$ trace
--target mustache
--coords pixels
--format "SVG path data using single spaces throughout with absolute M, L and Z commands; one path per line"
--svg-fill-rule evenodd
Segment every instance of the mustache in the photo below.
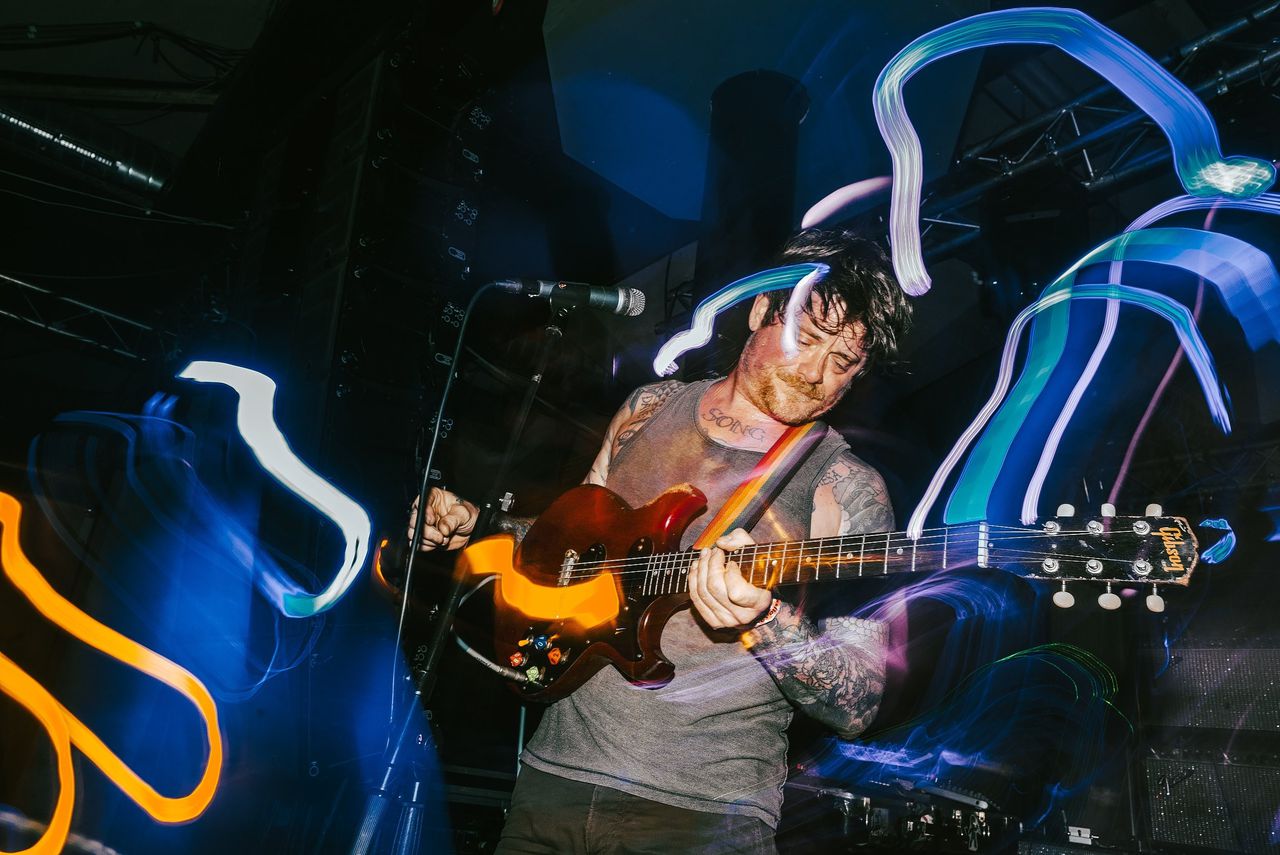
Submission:
M 816 401 L 821 401 L 824 397 L 820 386 L 806 381 L 798 375 L 788 371 L 778 370 L 775 375 L 783 382 L 806 397 Z

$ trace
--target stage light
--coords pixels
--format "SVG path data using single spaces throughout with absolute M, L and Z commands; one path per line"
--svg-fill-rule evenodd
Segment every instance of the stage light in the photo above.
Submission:
M 829 272 L 829 266 L 822 263 L 801 263 L 758 272 L 730 283 L 705 299 L 695 308 L 690 328 L 675 335 L 661 346 L 652 364 L 658 376 L 669 376 L 677 370 L 675 360 L 685 353 L 704 345 L 711 339 L 714 319 L 718 314 L 741 301 L 772 290 L 794 287 L 814 273 L 819 278 Z
M 890 240 L 895 271 L 905 292 L 917 296 L 927 292 L 931 282 L 924 265 L 918 221 L 921 203 L 922 161 L 920 141 L 908 117 L 903 98 L 903 86 L 918 71 L 934 61 L 969 49 L 1006 44 L 1040 44 L 1058 47 L 1105 78 L 1155 121 L 1171 144 L 1175 172 L 1189 195 L 1251 197 L 1266 191 L 1275 181 L 1275 167 L 1267 160 L 1240 156 L 1222 157 L 1216 127 L 1202 102 L 1180 81 L 1133 44 L 1078 10 L 1050 8 L 1021 8 L 981 14 L 945 25 L 912 41 L 884 67 L 874 87 L 873 102 L 877 122 L 894 164 L 890 211 Z
M 332 582 L 322 593 L 314 595 L 281 591 L 278 605 L 289 617 L 308 617 L 328 610 L 344 595 L 360 572 L 369 554 L 372 524 L 364 509 L 311 469 L 296 456 L 274 420 L 275 382 L 259 372 L 221 362 L 194 361 L 181 371 L 177 377 L 208 383 L 221 383 L 234 389 L 239 397 L 236 426 L 263 468 L 290 491 L 334 522 L 342 532 L 345 543 L 343 560 Z
M 220 776 L 223 751 L 216 706 L 206 687 L 186 669 L 94 619 L 58 593 L 24 554 L 19 543 L 21 505 L 14 497 L 0 491 L 0 563 L 7 578 L 45 618 L 87 645 L 173 688 L 193 704 L 203 720 L 209 751 L 203 775 L 189 794 L 179 797 L 162 796 L 106 746 L 99 736 L 8 660 L 0 656 L 0 681 L 7 692 L 42 721 L 54 742 L 62 786 L 50 828 L 65 838 L 66 830 L 61 811 L 70 812 L 74 789 L 65 738 L 75 745 L 116 785 L 155 820 L 167 823 L 186 822 L 200 815 L 212 801 Z M 59 851 L 59 846 L 37 851 Z

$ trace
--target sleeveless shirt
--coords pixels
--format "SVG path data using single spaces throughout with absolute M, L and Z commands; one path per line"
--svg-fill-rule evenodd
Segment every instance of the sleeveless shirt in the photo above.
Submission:
M 777 827 L 786 775 L 786 733 L 793 709 L 763 665 L 740 643 L 738 633 L 706 629 L 690 608 L 676 612 L 664 629 L 660 641 L 663 654 L 676 668 L 670 684 L 653 690 L 634 686 L 608 665 L 570 695 L 550 705 L 521 759 L 533 768 L 573 780 L 602 785 L 673 806 L 707 812 L 750 815 Z M 688 549 L 713 515 L 762 457 L 762 453 L 725 446 L 708 436 L 700 422 L 698 408 L 711 380 L 682 385 L 612 460 L 606 486 L 636 508 L 672 486 L 687 481 L 706 493 L 709 509 L 694 520 L 682 538 L 681 549 Z M 848 444 L 831 428 L 750 532 L 758 543 L 808 538 L 817 482 Z

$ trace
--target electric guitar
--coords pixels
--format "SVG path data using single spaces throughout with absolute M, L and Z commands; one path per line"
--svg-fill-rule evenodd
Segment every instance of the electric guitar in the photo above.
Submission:
M 686 576 L 695 553 L 677 549 L 685 529 L 706 507 L 705 495 L 689 484 L 675 487 L 635 510 L 606 488 L 584 484 L 563 494 L 539 517 L 517 548 L 511 534 L 484 538 L 468 546 L 459 556 L 456 572 L 474 577 L 496 577 L 496 651 L 524 697 L 547 702 L 566 695 L 608 664 L 634 683 L 655 688 L 671 681 L 675 669 L 662 655 L 658 641 L 666 621 L 690 603 Z M 1098 601 L 1105 608 L 1119 608 L 1120 600 L 1111 586 L 1152 585 L 1147 607 L 1163 611 L 1158 585 L 1186 585 L 1198 559 L 1197 542 L 1185 518 L 1165 517 L 1153 506 L 1156 516 L 1077 518 L 1063 515 L 1032 527 L 974 523 L 926 530 L 916 540 L 901 532 L 863 534 L 753 545 L 728 553 L 752 584 L 765 588 L 804 583 L 835 583 L 890 574 L 926 574 L 965 567 L 993 568 L 1060 585 L 1053 602 L 1067 608 L 1073 601 L 1067 582 L 1096 580 L 1107 588 Z

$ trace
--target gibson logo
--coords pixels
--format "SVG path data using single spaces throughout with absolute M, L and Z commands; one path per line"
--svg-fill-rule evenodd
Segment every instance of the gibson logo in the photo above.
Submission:
M 1166 526 L 1156 531 L 1163 544 L 1169 564 L 1169 570 L 1185 570 L 1178 548 L 1183 543 L 1183 534 L 1179 528 Z

